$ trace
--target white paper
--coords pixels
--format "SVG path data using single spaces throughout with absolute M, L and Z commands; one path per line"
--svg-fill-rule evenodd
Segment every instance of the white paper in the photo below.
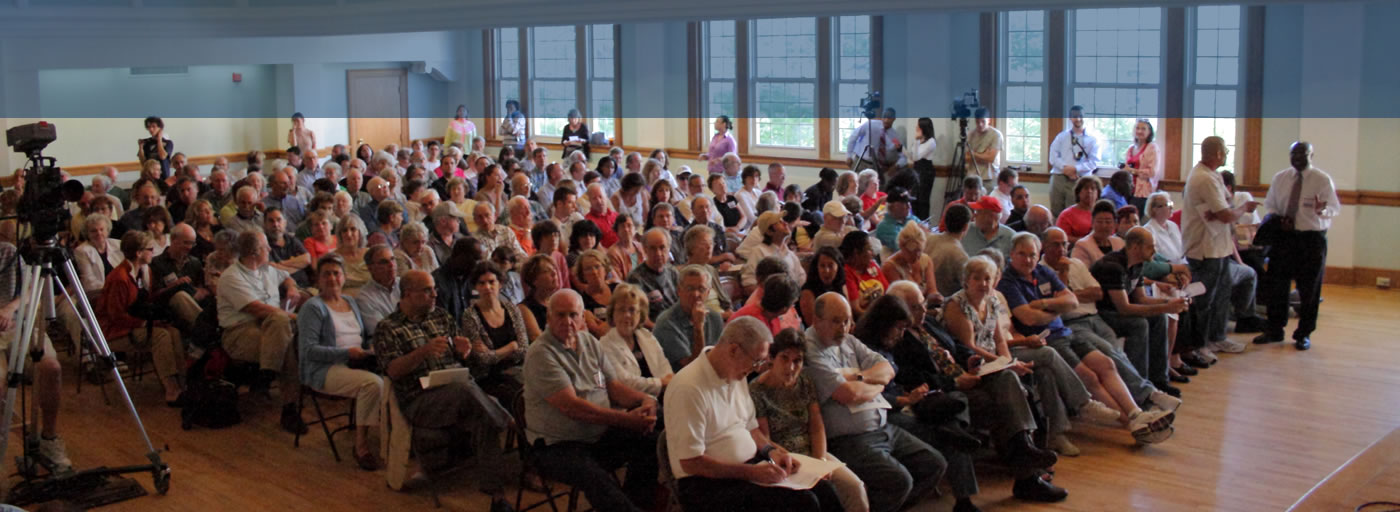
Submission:
M 990 362 L 985 362 L 978 367 L 977 375 L 980 377 L 1003 370 L 1015 362 L 1013 358 L 1009 356 L 1002 356 Z
M 1207 292 L 1204 284 L 1200 282 L 1194 282 L 1186 286 L 1183 290 L 1185 297 L 1194 297 L 1202 295 Z
M 1039 338 L 1042 340 L 1048 340 L 1049 337 L 1052 331 L 1048 328 L 1038 334 Z
M 874 399 L 860 404 L 848 405 L 848 408 L 852 414 L 869 410 L 878 409 L 888 409 L 893 408 L 883 396 L 877 394 Z
M 799 466 L 797 472 L 789 475 L 782 481 L 772 484 L 758 484 L 764 486 L 786 488 L 796 490 L 805 490 L 810 489 L 835 470 L 846 465 L 843 463 L 814 458 L 801 454 L 792 453 L 788 455 L 798 462 Z
M 430 372 L 428 376 L 420 377 L 420 385 L 425 389 L 436 387 L 455 382 L 470 382 L 472 379 L 469 369 L 463 368 L 438 370 Z

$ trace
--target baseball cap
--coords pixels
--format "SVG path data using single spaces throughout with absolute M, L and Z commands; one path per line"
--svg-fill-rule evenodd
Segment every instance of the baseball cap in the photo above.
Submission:
M 887 195 L 887 202 L 890 203 L 900 202 L 907 203 L 912 202 L 912 196 L 908 191 L 902 188 L 893 188 Z
M 431 216 L 435 219 L 442 216 L 448 215 L 464 219 L 468 218 L 465 214 L 458 209 L 456 205 L 449 202 L 442 202 L 432 209 Z
M 1000 200 L 992 196 L 983 196 L 981 199 L 968 205 L 972 210 L 986 210 L 1000 213 L 1003 209 Z
M 759 233 L 766 233 L 771 226 L 782 221 L 782 215 L 776 211 L 768 211 L 761 214 L 756 221 L 755 226 Z
M 823 215 L 827 216 L 844 217 L 850 214 L 850 213 L 841 202 L 840 200 L 834 199 L 823 206 Z

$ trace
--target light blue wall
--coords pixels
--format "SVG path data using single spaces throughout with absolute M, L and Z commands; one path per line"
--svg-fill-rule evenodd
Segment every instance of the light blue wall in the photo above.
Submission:
M 129 68 L 40 70 L 39 74 L 40 98 L 39 115 L 48 118 L 79 118 L 94 117 L 93 113 L 107 112 L 115 105 L 122 105 L 124 111 L 163 115 L 167 112 L 181 112 L 183 117 L 277 117 L 277 70 L 273 65 L 191 66 L 186 74 L 146 76 L 130 74 Z M 241 83 L 234 83 L 232 79 L 234 72 L 242 75 Z

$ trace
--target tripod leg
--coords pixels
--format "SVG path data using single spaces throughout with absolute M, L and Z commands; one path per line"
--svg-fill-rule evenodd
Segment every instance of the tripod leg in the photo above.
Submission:
M 110 348 L 96 320 L 96 316 L 85 294 L 78 290 L 74 293 L 69 293 L 67 289 L 62 287 L 61 281 L 55 280 L 64 294 L 77 307 L 80 321 L 84 329 L 91 333 L 94 349 L 98 356 L 111 361 L 112 355 Z M 155 460 L 159 460 L 157 452 L 153 445 L 116 366 L 112 364 L 110 369 L 118 390 L 131 415 L 133 421 L 144 442 L 148 452 Z M 64 274 L 72 284 L 81 282 L 70 260 L 64 259 L 62 262 Z
M 29 268 L 25 283 L 32 283 L 26 294 L 27 302 L 22 303 L 17 342 L 10 345 L 8 356 L 8 373 L 5 377 L 7 382 L 4 401 L 3 412 L 0 416 L 0 423 L 4 428 L 4 433 L 0 437 L 0 465 L 6 458 L 9 444 L 8 440 L 19 389 L 23 384 L 26 362 L 24 358 L 28 355 L 34 335 L 34 330 L 40 310 L 39 299 L 42 287 L 38 285 L 42 275 L 42 267 L 34 266 Z

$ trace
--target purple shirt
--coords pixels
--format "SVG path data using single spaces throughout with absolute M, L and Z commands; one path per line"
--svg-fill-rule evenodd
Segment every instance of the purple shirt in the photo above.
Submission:
M 721 174 L 725 171 L 722 162 L 722 157 L 726 154 L 732 152 L 737 152 L 737 144 L 732 134 L 728 132 L 721 134 L 717 133 L 712 139 L 707 150 L 708 160 L 707 170 L 711 174 Z

